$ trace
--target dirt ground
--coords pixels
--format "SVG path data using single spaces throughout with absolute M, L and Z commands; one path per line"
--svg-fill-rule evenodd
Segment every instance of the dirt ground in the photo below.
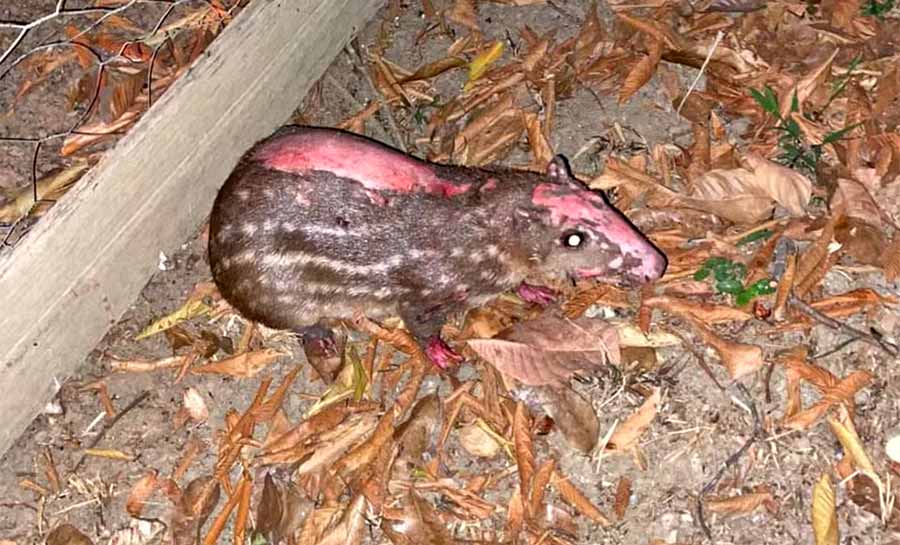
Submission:
M 171 344 L 161 335 L 135 342 L 135 335 L 154 320 L 178 308 L 197 283 L 210 280 L 202 233 L 197 234 L 154 275 L 132 306 L 72 377 L 63 377 L 58 400 L 64 412 L 39 416 L 0 462 L 0 539 L 20 544 L 42 542 L 49 530 L 66 521 L 100 544 L 132 527 L 139 543 L 165 539 L 159 524 L 130 518 L 124 507 L 129 489 L 150 470 L 170 475 L 188 445 L 199 443 L 204 447 L 183 480 L 210 473 L 227 411 L 247 408 L 265 375 L 280 379 L 297 364 L 303 368 L 284 405 L 289 417 L 296 421 L 325 387 L 314 379 L 301 349 L 291 341 L 280 345 L 292 351 L 262 375 L 247 379 L 190 374 L 174 385 L 174 370 L 145 373 L 114 373 L 108 366 L 113 359 L 153 360 L 173 355 Z M 579 518 L 576 543 L 643 545 L 658 539 L 666 543 L 707 543 L 697 519 L 697 495 L 752 434 L 755 425 L 747 403 L 733 386 L 720 392 L 684 347 L 660 348 L 657 363 L 646 369 L 624 364 L 620 379 L 600 378 L 596 383 L 575 385 L 598 410 L 602 434 L 636 411 L 644 399 L 622 384 L 660 386 L 663 396 L 658 415 L 640 442 L 641 459 L 625 456 L 586 457 L 566 445 L 557 431 L 534 438 L 538 458 L 555 457 L 561 469 L 603 511 L 611 514 L 616 485 L 624 476 L 633 483 L 624 517 L 605 529 Z M 812 486 L 840 455 L 840 446 L 823 423 L 808 431 L 786 432 L 776 425 L 785 407 L 785 376 L 776 368 L 766 392 L 764 371 L 742 379 L 762 422 L 762 435 L 738 463 L 729 467 L 714 493 L 725 497 L 767 484 L 777 502 L 777 513 L 761 509 L 739 516 L 705 515 L 715 544 L 812 544 L 810 519 Z M 656 77 L 626 104 L 580 89 L 572 99 L 559 102 L 552 144 L 556 152 L 573 158 L 576 172 L 596 173 L 609 153 L 625 154 L 661 143 L 687 146 L 691 139 L 690 126 L 677 116 Z M 876 379 L 857 396 L 857 432 L 875 460 L 883 464 L 885 440 L 900 428 L 898 366 L 868 344 L 856 343 L 816 362 L 840 378 L 857 369 L 870 370 Z M 345 51 L 335 60 L 314 98 L 281 97 L 296 102 L 301 121 L 315 125 L 335 125 L 373 97 L 373 90 L 358 76 L 356 57 Z M 511 7 L 484 2 L 478 18 L 486 35 L 517 41 L 516 29 L 527 25 L 539 34 L 554 29 L 565 38 L 576 32 L 590 2 L 558 1 L 550 5 Z M 397 19 L 390 22 L 392 40 L 385 56 L 409 68 L 439 57 L 450 44 L 445 37 L 414 43 L 422 24 L 416 1 Z M 37 126 L 48 132 L 69 121 L 52 86 L 34 94 L 10 116 L 0 118 L 3 135 L 33 134 Z M 838 516 L 844 545 L 891 543 L 891 537 L 878 518 L 849 501 L 837 485 Z M 821 325 L 807 332 L 764 336 L 752 325 L 731 332 L 758 344 L 768 353 L 804 344 L 814 353 L 824 353 L 844 339 Z M 25 145 L 3 145 L 0 155 L 0 188 L 20 185 L 30 177 L 30 149 Z M 825 293 L 838 293 L 861 285 L 897 295 L 897 285 L 887 285 L 881 274 L 846 274 L 836 268 L 825 278 Z M 173 425 L 186 387 L 198 390 L 211 413 L 205 424 Z M 237 342 L 241 328 L 238 319 L 209 323 L 202 319 L 185 326 L 191 331 L 209 330 Z M 0 8 L 0 18 L 29 19 L 46 8 L 35 2 L 18 0 Z M 94 385 L 103 381 L 118 411 L 136 402 L 114 423 L 105 417 Z M 467 459 L 456 470 L 474 474 L 479 468 L 452 438 L 447 445 L 447 460 Z M 59 473 L 61 489 L 40 494 L 29 483 L 47 487 L 45 458 L 50 456 Z M 458 72 L 439 77 L 437 93 L 452 97 L 464 76 Z M 131 460 L 113 460 L 84 454 L 87 446 L 131 453 Z M 392 142 L 387 120 L 379 116 L 367 125 L 373 138 Z M 358 38 L 363 49 L 379 36 L 381 15 Z M 448 381 L 432 374 L 422 391 L 450 392 Z M 503 506 L 515 479 L 506 479 L 494 493 Z M 16 83 L 14 77 L 0 85 L 0 103 L 12 96 Z M 55 162 L 52 146 L 41 154 L 40 170 L 49 169 Z M 671 66 L 684 83 L 692 79 L 696 72 Z M 741 137 L 741 119 L 728 125 L 735 137 Z M 720 383 L 729 384 L 726 372 L 713 366 Z M 485 529 L 500 529 L 497 518 L 483 522 Z M 633 309 L 614 312 L 627 319 L 634 319 Z M 370 542 L 387 542 L 376 530 Z M 804 389 L 805 403 L 817 397 Z M 416 141 L 413 126 L 406 143 Z M 468 363 L 458 373 L 472 373 Z M 514 153 L 510 164 L 524 156 Z M 852 322 L 865 328 L 863 318 Z

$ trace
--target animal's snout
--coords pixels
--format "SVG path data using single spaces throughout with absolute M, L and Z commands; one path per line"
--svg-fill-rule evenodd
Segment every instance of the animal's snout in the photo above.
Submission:
M 647 283 L 655 281 L 661 278 L 664 274 L 667 267 L 667 259 L 665 255 L 654 247 L 643 257 L 640 267 L 639 268 L 638 275 L 643 282 Z

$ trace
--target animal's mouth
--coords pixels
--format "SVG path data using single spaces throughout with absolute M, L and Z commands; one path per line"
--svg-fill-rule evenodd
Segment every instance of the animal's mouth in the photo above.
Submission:
M 571 276 L 576 280 L 594 280 L 618 285 L 624 287 L 633 287 L 641 284 L 640 278 L 629 271 L 615 270 L 607 268 L 590 268 L 588 269 L 576 269 Z
M 590 279 L 602 277 L 608 275 L 610 269 L 604 268 L 594 268 L 592 269 L 576 269 L 574 275 L 578 279 Z

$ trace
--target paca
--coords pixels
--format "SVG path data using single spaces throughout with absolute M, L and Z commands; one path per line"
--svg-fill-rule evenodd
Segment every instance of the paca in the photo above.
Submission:
M 572 178 L 562 156 L 554 159 L 543 173 L 440 165 L 419 160 L 369 139 L 333 129 L 286 126 L 254 146 L 244 156 L 217 195 L 210 219 L 209 259 L 214 279 L 225 299 L 247 318 L 273 328 L 300 330 L 324 318 L 349 318 L 358 310 L 373 318 L 399 314 L 416 338 L 435 338 L 447 314 L 464 310 L 525 282 L 538 282 L 551 276 L 604 277 L 636 284 L 660 278 L 666 267 L 666 257 L 602 196 Z

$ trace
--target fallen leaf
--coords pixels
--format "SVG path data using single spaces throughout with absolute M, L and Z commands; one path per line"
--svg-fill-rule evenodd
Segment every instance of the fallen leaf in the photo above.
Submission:
M 584 318 L 568 320 L 547 313 L 536 319 L 519 323 L 492 339 L 472 339 L 467 341 L 468 346 L 502 373 L 510 376 L 527 385 L 561 384 L 569 379 L 575 371 L 599 367 L 608 363 L 618 364 L 619 357 L 617 333 L 615 328 L 599 320 Z
M 654 388 L 653 392 L 631 416 L 615 429 L 607 444 L 607 450 L 617 452 L 624 452 L 636 448 L 638 440 L 655 418 L 661 401 L 661 393 L 659 388 Z
M 724 498 L 709 498 L 705 500 L 706 508 L 711 512 L 723 514 L 744 514 L 749 513 L 764 505 L 775 500 L 770 492 L 755 492 Z
M 477 80 L 481 78 L 491 65 L 501 57 L 505 47 L 503 41 L 497 40 L 487 49 L 476 55 L 469 64 L 468 80 L 463 88 L 464 92 L 468 91 Z
M 812 497 L 812 512 L 811 516 L 816 545 L 838 545 L 840 538 L 836 509 L 835 494 L 831 480 L 828 474 L 824 474 L 814 487 Z
M 93 545 L 92 540 L 71 524 L 61 524 L 52 530 L 46 537 L 46 545 Z M 9 543 L 12 545 L 16 542 L 10 541 Z
M 270 348 L 248 352 L 233 356 L 214 362 L 192 368 L 191 372 L 195 374 L 218 374 L 241 378 L 250 378 L 256 375 L 285 354 Z

